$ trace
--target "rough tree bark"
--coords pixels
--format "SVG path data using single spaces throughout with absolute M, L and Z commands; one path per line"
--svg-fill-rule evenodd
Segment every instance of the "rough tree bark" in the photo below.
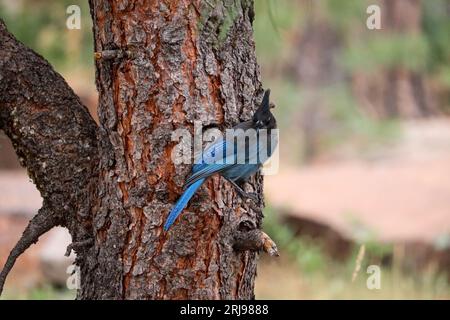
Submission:
M 190 169 L 188 165 L 174 166 L 170 155 L 176 143 L 170 138 L 176 128 L 188 128 L 192 133 L 194 120 L 202 121 L 203 126 L 224 129 L 249 118 L 262 97 L 262 90 L 252 35 L 253 1 L 124 1 L 90 0 L 94 29 L 97 88 L 99 92 L 98 114 L 101 124 L 97 127 L 80 101 L 64 81 L 45 60 L 21 44 L 8 33 L 4 24 L 0 24 L 0 128 L 8 134 L 44 199 L 44 206 L 33 220 L 12 255 L 9 264 L 44 231 L 57 224 L 67 227 L 71 234 L 81 276 L 81 287 L 78 291 L 78 299 L 254 299 L 257 250 L 276 252 L 275 244 L 260 230 L 262 219 L 262 177 L 257 175 L 246 186 L 259 194 L 259 203 L 245 202 L 235 192 L 230 184 L 218 176 L 212 178 L 201 188 L 179 220 L 167 234 L 162 231 L 162 224 L 173 204 L 181 193 L 184 180 Z

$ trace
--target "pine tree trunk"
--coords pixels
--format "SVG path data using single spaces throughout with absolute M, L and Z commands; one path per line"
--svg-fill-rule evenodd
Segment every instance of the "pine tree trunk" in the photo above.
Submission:
M 236 253 L 233 249 L 234 235 L 242 221 L 250 220 L 256 225 L 260 224 L 260 215 L 252 210 L 242 211 L 242 203 L 223 179 L 215 177 L 204 186 L 176 225 L 166 235 L 162 230 L 163 221 L 181 193 L 184 180 L 191 166 L 174 166 L 170 157 L 175 143 L 170 140 L 173 129 L 186 128 L 192 131 L 194 120 L 201 120 L 203 126 L 230 126 L 250 115 L 255 102 L 252 98 L 260 88 L 259 73 L 255 58 L 251 24 L 251 3 L 239 2 L 227 4 L 217 1 L 212 8 L 205 0 L 194 3 L 187 1 L 156 2 L 148 1 L 138 5 L 133 2 L 91 1 L 96 51 L 126 50 L 125 58 L 97 60 L 97 84 L 100 95 L 99 116 L 107 145 L 104 149 L 99 188 L 101 204 L 94 214 L 95 254 L 99 259 L 93 269 L 85 272 L 80 298 L 102 297 L 166 299 L 181 298 L 207 299 L 220 298 L 252 298 L 256 264 L 255 252 Z M 107 284 L 105 292 L 97 290 Z
M 259 203 L 245 202 L 224 179 L 218 176 L 211 178 L 201 187 L 179 219 L 167 233 L 163 232 L 162 225 L 174 203 L 181 194 L 184 180 L 190 171 L 191 165 L 174 165 L 170 155 L 177 142 L 171 139 L 172 132 L 182 127 L 194 131 L 194 121 L 199 120 L 204 127 L 217 127 L 222 130 L 249 118 L 262 98 L 262 90 L 252 34 L 253 1 L 136 1 L 90 0 L 94 29 L 97 88 L 99 92 L 98 112 L 100 124 L 89 137 L 96 148 L 87 159 L 89 169 L 75 188 L 60 188 L 59 193 L 70 200 L 70 204 L 50 225 L 61 224 L 71 231 L 81 275 L 81 287 L 78 293 L 78 299 L 254 299 L 257 251 L 274 245 L 260 229 L 262 220 L 262 176 L 256 175 L 246 186 L 259 194 Z M 8 110 L 0 104 L 0 128 L 8 132 L 8 124 L 15 116 L 13 102 Z M 68 162 L 61 168 L 55 165 L 51 179 L 59 185 L 58 171 L 66 167 L 77 173 L 77 166 Z M 70 117 L 70 109 L 79 110 L 86 117 L 87 111 L 76 101 L 61 117 Z M 62 83 L 61 96 L 75 96 L 59 77 L 55 82 Z M 42 100 L 42 104 L 50 114 L 57 112 L 54 102 Z M 20 138 L 9 137 L 16 140 L 16 150 L 28 148 Z M 58 137 L 52 136 L 48 140 L 64 140 L 65 133 L 62 129 Z M 52 70 L 36 70 L 42 78 Z M 50 208 L 64 203 L 49 200 Z M 36 154 L 29 154 L 30 162 L 36 161 Z M 90 119 L 85 124 L 91 126 L 94 122 Z M 83 120 L 76 124 L 83 127 Z M 35 54 L 27 49 L 30 56 Z

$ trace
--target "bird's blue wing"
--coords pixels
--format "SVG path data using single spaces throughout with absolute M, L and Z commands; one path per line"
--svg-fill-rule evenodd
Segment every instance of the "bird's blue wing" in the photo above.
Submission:
M 201 169 L 194 173 L 186 180 L 185 187 L 188 187 L 197 181 L 197 180 L 206 178 L 216 173 L 221 172 L 231 166 L 233 166 L 229 164 L 211 164 L 207 165 Z
M 193 167 L 191 176 L 186 180 L 185 187 L 188 187 L 200 179 L 206 178 L 216 173 L 226 171 L 236 166 L 257 163 L 257 143 L 251 144 L 249 146 L 245 139 L 238 139 L 238 142 L 227 143 L 227 140 L 220 139 L 207 147 L 200 156 L 196 159 L 196 163 Z M 251 128 L 251 121 L 247 121 L 239 124 L 233 128 L 243 130 L 243 132 Z M 236 151 L 245 152 L 246 148 L 245 158 L 243 163 L 240 163 L 241 159 L 238 158 Z
M 226 148 L 226 143 L 223 139 L 219 139 L 205 149 L 196 159 L 193 167 L 192 168 L 192 172 L 194 173 L 206 167 L 207 165 L 217 163 L 217 159 L 222 156 L 223 158 L 224 151 Z
M 235 161 L 235 155 L 232 147 L 227 150 L 227 145 L 225 140 L 221 139 L 206 148 L 202 153 L 201 157 L 197 158 L 196 163 L 193 167 L 191 176 L 186 180 L 185 185 L 185 189 L 200 179 L 206 178 L 216 173 L 221 172 L 225 170 L 234 165 Z

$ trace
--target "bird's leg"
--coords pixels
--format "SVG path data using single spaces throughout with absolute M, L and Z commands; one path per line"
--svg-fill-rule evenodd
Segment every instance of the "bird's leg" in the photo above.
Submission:
M 258 199 L 257 195 L 253 193 L 249 193 L 242 189 L 242 187 L 240 186 L 234 181 L 230 179 L 227 179 L 227 181 L 231 183 L 236 189 L 241 196 L 241 197 L 248 198 L 256 202 L 258 201 Z

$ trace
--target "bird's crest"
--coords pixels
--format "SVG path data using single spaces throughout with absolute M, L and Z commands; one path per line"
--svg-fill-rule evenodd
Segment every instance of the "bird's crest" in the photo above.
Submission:
M 267 89 L 264 94 L 264 96 L 260 106 L 260 110 L 269 110 L 270 108 L 270 89 Z

